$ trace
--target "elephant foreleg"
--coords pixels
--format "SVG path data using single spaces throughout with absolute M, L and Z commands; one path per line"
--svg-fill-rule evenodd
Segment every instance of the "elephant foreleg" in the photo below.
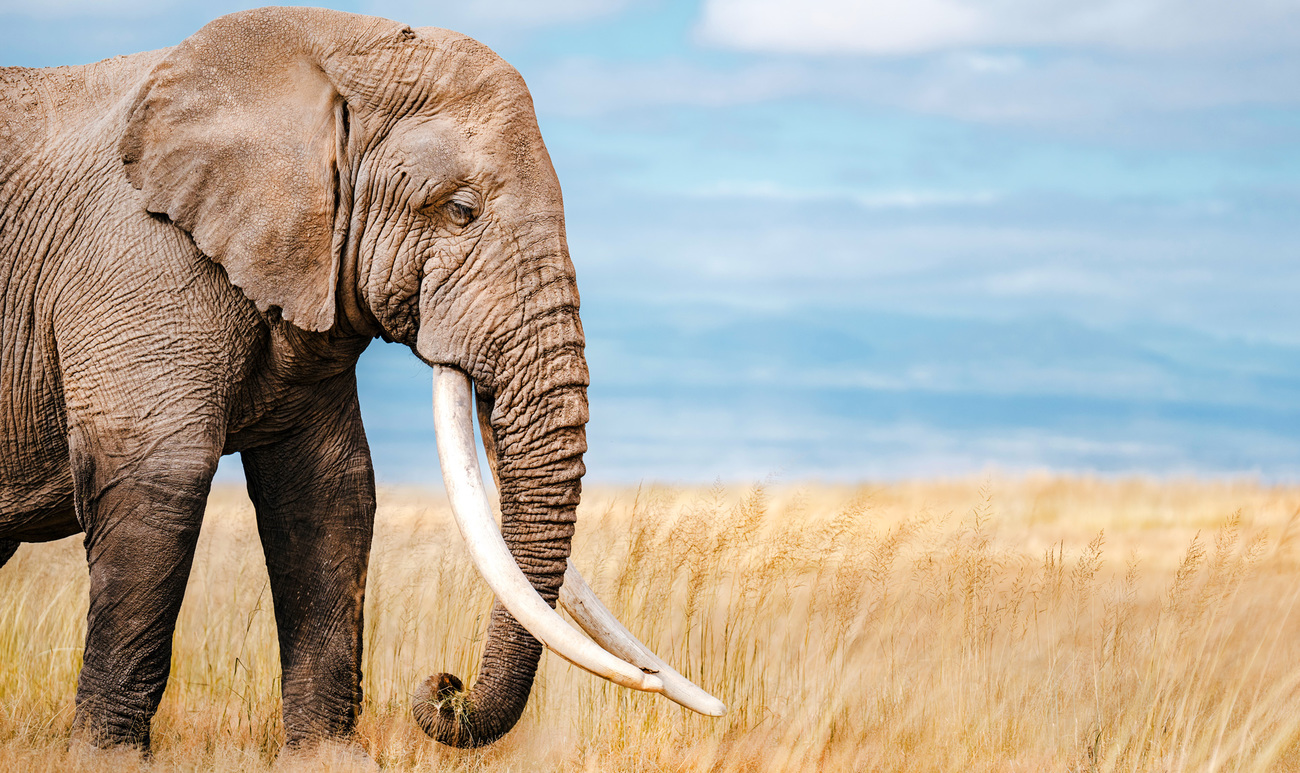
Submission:
M 241 453 L 269 573 L 281 652 L 283 711 L 287 746 L 293 748 L 318 739 L 347 737 L 353 732 L 361 701 L 362 607 L 375 508 L 374 478 L 351 374 L 331 404 L 321 401 L 299 429 L 271 444 Z
M 98 747 L 128 745 L 148 749 L 150 725 L 168 679 L 174 629 L 194 554 L 206 499 L 220 450 L 200 444 L 162 441 L 143 456 L 109 442 L 95 442 L 83 437 L 72 445 L 78 516 L 84 528 L 90 576 L 90 598 L 83 669 L 79 678 L 73 731 L 75 739 Z

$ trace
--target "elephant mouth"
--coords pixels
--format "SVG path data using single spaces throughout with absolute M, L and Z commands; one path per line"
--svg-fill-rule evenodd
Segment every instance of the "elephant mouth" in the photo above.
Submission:
M 466 374 L 449 366 L 433 366 L 433 414 L 443 478 L 456 523 L 467 544 L 472 561 L 503 607 L 538 641 L 569 662 L 597 676 L 626 687 L 662 695 L 702 715 L 723 716 L 725 705 L 678 673 L 631 634 L 597 598 L 570 558 L 558 599 L 590 639 L 571 626 L 544 601 L 515 562 L 496 523 L 480 470 L 474 439 L 472 382 Z

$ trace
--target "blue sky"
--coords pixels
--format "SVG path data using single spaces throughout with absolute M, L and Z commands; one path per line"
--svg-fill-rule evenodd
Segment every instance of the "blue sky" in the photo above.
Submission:
M 579 274 L 593 383 L 588 468 L 596 481 L 886 478 L 1039 469 L 1168 475 L 1257 475 L 1270 480 L 1300 480 L 1300 2 L 1272 0 L 984 0 L 575 0 L 450 3 L 378 0 L 333 7 L 466 31 L 494 48 L 525 75 L 565 193 L 571 249 Z M 0 48 L 3 64 L 65 65 L 174 44 L 215 16 L 247 5 L 152 0 L 118 3 L 0 0 Z M 433 457 L 426 370 L 399 347 L 375 344 L 361 363 L 363 402 L 379 477 L 387 481 L 429 480 Z

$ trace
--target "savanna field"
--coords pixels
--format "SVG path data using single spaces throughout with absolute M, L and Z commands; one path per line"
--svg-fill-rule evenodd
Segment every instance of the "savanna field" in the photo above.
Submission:
M 428 741 L 410 718 L 407 698 L 421 679 L 440 670 L 471 678 L 492 598 L 469 563 L 441 493 L 389 489 L 381 493 L 366 612 L 365 701 L 357 739 L 386 770 L 491 771 L 1300 771 L 1300 487 L 1268 487 L 1255 482 L 997 478 L 861 486 L 789 485 L 750 488 L 587 489 L 573 558 L 611 609 L 667 661 L 729 704 L 724 719 L 698 717 L 661 698 L 624 691 L 546 655 L 524 720 L 505 740 L 482 751 L 456 751 Z M 213 491 L 176 638 L 171 682 L 154 726 L 154 770 L 267 770 L 281 746 L 278 658 L 268 585 L 250 504 L 238 488 Z M 66 753 L 86 610 L 86 571 L 79 538 L 22 547 L 0 576 L 0 769 L 18 771 L 137 769 L 140 760 L 82 759 Z

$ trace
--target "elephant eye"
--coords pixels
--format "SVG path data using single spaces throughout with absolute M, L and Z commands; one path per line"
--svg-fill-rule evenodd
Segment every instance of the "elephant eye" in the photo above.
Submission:
M 444 209 L 450 220 L 459 226 L 463 226 L 467 225 L 475 218 L 477 214 L 474 207 L 461 201 L 451 200 L 444 205 Z

